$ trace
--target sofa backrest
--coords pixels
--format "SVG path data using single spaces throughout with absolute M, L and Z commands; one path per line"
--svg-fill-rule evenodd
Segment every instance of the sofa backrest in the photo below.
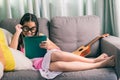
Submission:
M 51 19 L 51 21 L 46 20 L 48 19 L 42 18 L 38 18 L 39 23 L 40 27 L 39 26 L 39 31 L 45 34 L 55 43 L 63 50 L 66 51 L 71 52 L 75 50 L 80 47 L 80 46 L 85 45 L 95 38 L 96 37 L 100 35 L 101 35 L 101 28 L 100 30 L 101 25 L 100 22 L 99 17 L 95 16 L 80 16 L 78 17 L 55 17 Z M 6 29 L 12 33 L 16 32 L 15 31 L 15 25 L 19 23 L 20 20 L 18 19 L 5 19 L 0 22 L 0 27 Z M 91 50 L 91 54 L 87 56 L 89 57 L 94 56 L 96 56 L 100 49 L 99 48 L 99 41 L 98 41 L 92 45 Z M 50 21 L 50 26 L 49 24 Z
M 19 24 L 20 20 L 21 19 L 4 19 L 6 20 L 2 20 L 0 23 L 0 27 L 6 29 L 12 33 L 13 35 L 15 32 L 15 28 L 16 24 Z M 49 36 L 48 32 L 48 28 L 49 22 L 47 19 L 43 18 L 38 18 L 39 26 L 39 32 L 46 34 L 48 36 Z
M 49 34 L 50 32 L 50 39 L 58 45 L 62 50 L 71 52 L 75 50 L 80 47 L 80 46 L 85 45 L 95 38 L 96 37 L 100 35 L 101 34 L 100 23 L 99 17 L 95 16 L 81 16 L 77 17 L 55 17 L 52 19 L 51 20 L 51 24 Z M 96 42 L 96 43 L 92 45 L 91 50 L 91 54 L 87 56 L 90 57 L 88 56 L 93 56 L 97 55 L 97 54 L 99 50 L 99 41 Z

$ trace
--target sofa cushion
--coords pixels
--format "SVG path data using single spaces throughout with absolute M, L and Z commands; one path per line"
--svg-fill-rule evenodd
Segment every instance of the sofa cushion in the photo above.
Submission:
M 0 27 L 6 29 L 12 33 L 12 34 L 15 33 L 15 28 L 16 24 L 19 24 L 20 20 L 21 19 L 4 19 L 6 20 L 2 20 L 0 23 Z M 49 23 L 47 19 L 43 18 L 38 18 L 39 26 L 39 32 L 46 34 L 48 36 L 49 36 L 48 33 L 48 27 Z
M 11 42 L 13 34 L 7 30 L 2 28 L 1 27 L 0 29 L 2 29 L 3 33 L 4 31 L 5 40 L 8 46 Z
M 2 64 L 0 60 L 0 80 L 3 76 L 4 70 L 3 62 Z
M 15 67 L 14 70 L 26 70 L 31 69 L 29 70 L 34 70 L 33 66 L 32 61 L 25 56 L 24 53 L 21 52 L 21 51 L 11 48 L 10 49 L 14 58 L 15 63 Z
M 11 35 L 7 35 L 7 33 L 11 33 L 6 30 L 1 28 L 0 29 L 0 35 L 1 33 L 0 40 L 0 51 L 1 49 L 0 55 L 3 54 L 3 56 L 0 56 L 1 59 L 3 57 L 5 60 L 5 66 L 4 70 L 7 71 L 16 70 L 31 69 L 33 70 L 32 61 L 26 57 L 25 56 L 23 53 L 15 49 L 9 47 L 8 45 L 9 44 L 5 42 L 9 42 L 6 40 L 10 40 L 6 38 L 10 37 L 8 38 L 13 37 Z
M 39 26 L 39 33 L 43 33 L 49 37 L 49 32 L 48 31 L 49 25 L 49 21 L 45 18 L 38 18 Z
M 54 79 L 51 80 L 117 80 L 117 77 L 113 68 L 102 68 L 100 69 L 95 69 L 82 71 L 72 72 L 66 72 L 58 76 Z
M 81 16 L 77 17 L 55 17 L 51 20 L 50 33 L 50 39 L 58 45 L 62 50 L 71 52 L 75 50 L 80 47 L 80 46 L 85 45 L 95 38 L 101 34 L 100 31 L 101 31 L 100 26 L 100 24 L 99 17 L 95 16 Z M 93 45 L 92 46 L 91 54 L 88 56 L 95 56 L 99 48 L 99 43 L 98 41 Z
M 4 31 L 1 27 L 0 29 L 0 45 L 1 53 L 0 54 L 3 54 L 2 58 L 3 57 L 5 61 L 5 63 L 4 70 L 9 71 L 13 70 L 15 67 L 15 62 L 12 54 L 6 42 L 7 42 L 6 39 L 6 35 L 5 37 Z
M 5 72 L 3 77 L 1 78 L 3 79 L 0 79 L 1 80 L 47 80 L 43 78 L 42 79 L 40 72 L 39 71 L 31 70 L 19 70 L 17 71 Z

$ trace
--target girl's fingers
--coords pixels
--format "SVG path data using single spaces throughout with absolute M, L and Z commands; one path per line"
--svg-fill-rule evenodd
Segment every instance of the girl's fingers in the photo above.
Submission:
M 22 26 L 23 25 L 17 24 L 15 27 L 17 32 L 21 33 L 22 32 L 22 28 L 21 30 Z
M 46 41 L 42 41 L 40 45 L 41 48 L 47 48 L 47 42 Z
M 47 44 L 47 41 L 42 41 L 41 44 Z

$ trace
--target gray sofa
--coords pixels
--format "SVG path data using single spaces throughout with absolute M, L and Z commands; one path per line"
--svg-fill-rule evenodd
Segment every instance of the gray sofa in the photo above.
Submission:
M 38 19 L 40 24 L 39 31 L 45 34 L 62 49 L 62 50 L 71 52 L 78 48 L 79 47 L 86 44 L 95 38 L 96 36 L 101 35 L 101 25 L 99 17 L 95 16 L 81 16 L 77 17 L 55 17 L 50 20 L 50 21 L 44 18 L 40 18 Z M 116 55 L 116 63 L 115 68 L 104 68 L 88 70 L 83 71 L 69 72 L 65 72 L 53 79 L 51 80 L 119 80 L 120 74 L 120 57 L 120 38 L 112 36 L 110 36 L 105 38 L 104 38 L 94 43 L 91 48 L 91 53 L 86 57 L 96 57 L 101 54 L 99 53 L 105 52 L 109 55 L 113 55 L 112 54 Z M 43 78 L 42 78 L 39 72 L 38 71 L 28 70 L 19 70 L 21 71 L 17 71 L 5 72 L 3 78 L 0 80 L 47 80 Z M 18 23 L 19 23 L 19 19 L 5 19 L 0 22 L 0 27 L 6 29 L 12 33 L 16 32 L 14 26 Z

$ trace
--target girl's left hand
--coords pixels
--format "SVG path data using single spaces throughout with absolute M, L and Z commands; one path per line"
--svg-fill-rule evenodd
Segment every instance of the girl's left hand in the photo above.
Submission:
M 40 45 L 41 48 L 49 49 L 50 43 L 47 41 L 42 41 Z
M 53 43 L 48 39 L 46 40 L 48 41 L 42 41 L 40 45 L 40 47 L 48 50 L 55 49 L 59 49 L 60 51 L 60 48 Z

